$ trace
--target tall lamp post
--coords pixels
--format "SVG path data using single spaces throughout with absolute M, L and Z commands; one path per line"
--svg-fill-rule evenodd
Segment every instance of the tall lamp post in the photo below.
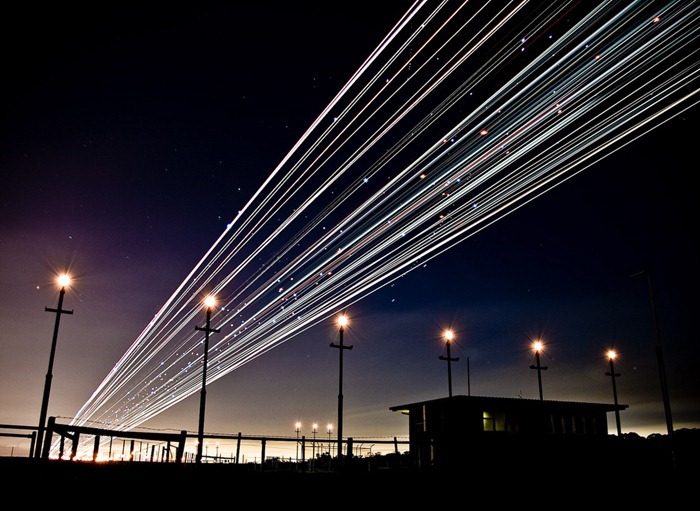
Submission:
M 342 437 L 343 415 L 343 394 L 342 390 L 343 386 L 343 354 L 344 350 L 351 350 L 353 346 L 345 346 L 343 343 L 343 337 L 344 331 L 348 323 L 348 319 L 346 315 L 342 315 L 337 318 L 337 323 L 339 327 L 339 344 L 330 343 L 330 347 L 339 349 L 339 388 L 338 399 L 337 444 L 338 466 L 341 467 L 342 461 Z
M 541 366 L 540 361 L 540 353 L 543 349 L 544 345 L 541 341 L 535 341 L 533 344 L 533 349 L 535 353 L 536 364 L 530 366 L 530 369 L 536 369 L 538 374 L 539 398 L 543 401 L 542 382 L 541 375 L 541 371 L 547 369 L 547 366 Z
M 451 366 L 451 362 L 459 360 L 459 357 L 451 358 L 450 353 L 450 348 L 451 342 L 454 337 L 454 333 L 450 330 L 445 330 L 443 333 L 443 338 L 445 339 L 447 356 L 439 356 L 439 359 L 447 361 L 448 373 L 448 383 L 449 397 L 452 397 L 452 385 Z
M 300 422 L 296 422 L 295 426 L 296 438 L 296 462 L 298 465 L 299 457 L 299 437 L 301 429 L 301 424 Z
M 656 309 L 653 287 L 652 282 L 651 271 L 644 270 L 629 276 L 634 277 L 646 274 L 647 278 L 648 288 L 652 314 L 653 326 L 656 339 L 656 345 L 655 349 L 660 379 L 667 431 L 670 438 L 673 434 L 673 425 L 668 386 L 662 352 L 660 331 Z
M 45 432 L 45 426 L 52 380 L 52 370 L 55 354 L 59 327 L 61 314 L 73 314 L 73 310 L 63 310 L 62 307 L 66 289 L 70 283 L 70 278 L 67 274 L 63 274 L 57 277 L 57 282 L 60 288 L 57 308 L 44 307 L 46 312 L 54 312 L 56 315 L 47 374 L 45 378 L 45 383 L 39 421 L 38 434 L 34 457 L 40 459 L 42 451 L 42 444 Z
M 207 368 L 208 364 L 209 336 L 212 332 L 218 333 L 221 330 L 210 327 L 211 317 L 211 311 L 216 302 L 215 298 L 211 295 L 206 297 L 204 303 L 206 307 L 206 327 L 195 326 L 195 330 L 205 332 L 202 380 L 202 385 L 200 395 L 199 423 L 198 432 L 198 441 L 197 448 L 196 463 L 200 464 L 202 460 L 202 455 L 206 396 Z
M 617 357 L 617 353 L 612 349 L 607 352 L 607 355 L 609 360 L 610 372 L 604 373 L 612 378 L 612 385 L 615 408 L 615 417 L 616 419 L 617 433 L 620 437 L 622 433 L 621 430 L 620 415 L 618 407 L 618 402 L 616 386 L 615 378 L 621 376 L 621 374 L 615 373 L 613 360 Z

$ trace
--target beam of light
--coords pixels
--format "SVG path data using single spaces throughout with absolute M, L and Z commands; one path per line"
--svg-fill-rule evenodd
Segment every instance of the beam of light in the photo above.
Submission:
M 415 2 L 272 172 L 125 353 L 73 419 L 74 426 L 97 422 L 118 430 L 131 430 L 200 390 L 203 337 L 194 327 L 203 315 L 202 297 L 216 294 L 218 305 L 212 309 L 212 324 L 221 332 L 211 340 L 209 384 L 418 268 L 587 168 L 603 172 L 594 165 L 619 149 L 698 104 L 700 9 L 699 2 L 456 2 L 430 1 Z

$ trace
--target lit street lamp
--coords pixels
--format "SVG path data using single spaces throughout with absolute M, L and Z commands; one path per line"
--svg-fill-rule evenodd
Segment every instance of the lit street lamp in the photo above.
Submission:
M 454 333 L 450 330 L 445 330 L 443 333 L 446 345 L 447 356 L 439 356 L 439 359 L 447 361 L 448 369 L 448 381 L 449 397 L 452 397 L 452 387 L 451 364 L 454 361 L 458 361 L 459 357 L 455 358 L 451 358 L 450 353 L 450 348 L 451 342 L 454 337 Z
M 538 374 L 539 398 L 543 401 L 542 384 L 541 375 L 541 371 L 547 369 L 547 366 L 540 366 L 540 351 L 542 351 L 544 346 L 541 341 L 535 341 L 533 344 L 533 348 L 535 352 L 536 364 L 529 367 L 532 369 L 536 369 Z
M 333 426 L 330 422 L 327 426 L 328 438 L 328 470 L 331 471 L 332 469 L 332 454 L 331 437 Z
M 219 333 L 219 329 L 210 328 L 211 314 L 212 307 L 216 304 L 215 298 L 211 295 L 206 297 L 204 303 L 206 307 L 206 327 L 195 326 L 195 330 L 205 332 L 203 363 L 202 384 L 200 396 L 199 424 L 196 463 L 201 463 L 202 459 L 202 450 L 204 426 L 206 395 L 207 370 L 208 362 L 209 340 L 209 336 L 211 332 Z
M 333 426 L 330 422 L 327 426 L 328 438 L 328 448 L 329 458 L 332 457 L 331 442 L 331 437 Z
M 56 309 L 45 307 L 45 311 L 55 313 L 56 315 L 48 367 L 46 376 L 39 422 L 37 442 L 34 457 L 41 458 L 43 440 L 51 386 L 52 378 L 52 370 L 55 354 L 61 314 L 73 314 L 73 310 L 63 310 L 62 307 L 65 292 L 70 283 L 70 276 L 63 274 L 57 277 L 57 282 L 60 287 L 59 294 L 58 304 Z M 49 444 L 48 439 L 45 446 L 48 450 Z
M 312 462 L 311 460 L 312 469 L 315 462 L 316 455 L 315 451 L 316 443 L 316 436 L 318 428 L 318 424 L 314 423 L 312 426 L 313 437 L 312 450 Z
M 351 350 L 353 346 L 345 346 L 343 343 L 343 333 L 348 323 L 348 319 L 344 314 L 338 317 L 337 321 L 339 328 L 339 344 L 330 343 L 330 347 L 339 349 L 339 382 L 338 405 L 338 421 L 337 440 L 338 444 L 337 448 L 338 462 L 339 469 L 341 467 L 342 459 L 342 445 L 343 405 L 343 395 L 342 391 L 343 375 L 343 353 L 345 349 Z
M 299 437 L 301 429 L 301 424 L 300 422 L 296 422 L 295 426 L 296 438 L 296 461 L 298 464 L 299 458 Z
M 615 408 L 615 412 L 617 431 L 618 437 L 622 434 L 621 430 L 620 415 L 618 407 L 618 402 L 616 386 L 615 378 L 622 375 L 618 373 L 615 373 L 613 361 L 617 357 L 617 353 L 612 349 L 607 352 L 610 368 L 610 372 L 606 372 L 605 375 L 610 376 L 612 380 L 613 395 L 614 399 Z

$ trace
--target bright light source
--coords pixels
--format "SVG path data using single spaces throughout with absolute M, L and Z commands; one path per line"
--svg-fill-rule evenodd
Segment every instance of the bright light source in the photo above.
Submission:
M 206 297 L 204 303 L 207 307 L 211 308 L 211 307 L 215 306 L 216 302 L 216 300 L 214 296 L 210 295 Z
M 348 324 L 348 320 L 347 316 L 343 315 L 340 315 L 337 320 L 338 324 L 340 327 L 344 327 Z
M 617 353 L 613 350 L 612 349 L 607 352 L 608 359 L 613 360 L 617 357 Z
M 535 341 L 533 344 L 533 349 L 537 352 L 539 352 L 543 350 L 543 343 L 540 341 Z
M 447 342 L 450 342 L 454 337 L 454 333 L 450 330 L 445 330 L 443 334 L 443 335 Z
M 63 274 L 59 276 L 58 275 L 57 282 L 61 288 L 65 287 L 69 285 L 71 280 L 69 276 L 67 274 Z

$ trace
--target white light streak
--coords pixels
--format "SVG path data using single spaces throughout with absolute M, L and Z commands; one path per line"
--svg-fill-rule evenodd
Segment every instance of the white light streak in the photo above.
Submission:
M 699 2 L 510 2 L 494 10 L 488 3 L 423 1 L 415 3 L 358 69 L 229 224 L 76 415 L 73 425 L 101 423 L 118 430 L 130 430 L 200 390 L 203 334 L 193 328 L 202 318 L 202 299 L 206 294 L 216 295 L 219 306 L 212 312 L 212 326 L 221 332 L 212 338 L 209 384 L 417 268 L 689 108 L 698 103 Z

